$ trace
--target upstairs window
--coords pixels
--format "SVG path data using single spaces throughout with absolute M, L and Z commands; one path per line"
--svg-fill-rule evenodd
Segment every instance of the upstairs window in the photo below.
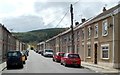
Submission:
M 71 36 L 73 35 L 69 35 L 68 40 L 70 42 L 72 37 Z
M 97 38 L 98 36 L 98 24 L 95 24 L 94 29 L 94 37 Z
M 82 41 L 84 38 L 84 29 L 82 29 Z
M 108 24 L 106 19 L 104 22 L 103 20 L 102 27 L 102 36 L 107 36 L 108 34 Z
M 90 38 L 91 34 L 91 27 L 89 25 L 88 30 L 88 38 Z
M 81 32 L 77 31 L 77 41 L 79 41 L 80 33 Z

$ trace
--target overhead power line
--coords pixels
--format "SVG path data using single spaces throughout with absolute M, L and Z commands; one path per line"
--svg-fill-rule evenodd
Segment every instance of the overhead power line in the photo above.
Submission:
M 69 10 L 68 10 L 60 21 L 56 26 L 55 28 L 61 23 L 67 14 Z M 73 5 L 77 4 L 80 0 L 76 1 L 78 2 L 73 3 Z
M 78 1 L 72 4 L 73 5 L 77 4 L 80 0 L 78 0 Z
M 67 14 L 69 10 L 67 10 L 67 11 L 63 17 L 56 26 L 55 28 L 61 23 Z
M 55 28 L 61 23 L 67 14 L 69 10 L 68 10 L 65 14 L 62 19 L 61 18 L 59 22 L 55 27 Z M 57 19 L 58 17 L 55 19 L 51 21 L 51 22 L 46 25 L 48 25 L 52 23 L 53 23 L 59 19 Z M 77 4 L 80 0 L 76 1 L 78 2 L 73 3 L 73 5 Z M 60 13 L 60 11 L 56 10 L 58 11 L 53 12 L 56 13 Z M 69 7 L 65 7 L 64 10 L 70 7 L 68 6 Z

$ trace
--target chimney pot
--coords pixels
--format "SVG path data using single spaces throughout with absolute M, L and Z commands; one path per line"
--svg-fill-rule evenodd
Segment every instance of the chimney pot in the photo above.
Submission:
M 75 22 L 75 26 L 79 25 L 79 22 Z
M 107 10 L 105 9 L 107 8 L 103 7 L 103 12 Z
M 81 18 L 82 23 L 86 21 L 86 19 L 84 17 L 82 20 Z

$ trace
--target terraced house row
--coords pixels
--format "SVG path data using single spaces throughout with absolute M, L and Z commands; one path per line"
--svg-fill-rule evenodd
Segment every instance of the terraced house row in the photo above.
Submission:
M 6 58 L 6 52 L 9 50 L 25 50 L 27 46 L 26 44 L 19 40 L 13 35 L 8 31 L 6 27 L 3 26 L 5 25 L 0 24 L 0 64 L 4 62 L 5 62 Z
M 82 61 L 91 63 L 98 64 L 104 66 L 108 66 L 114 68 L 120 68 L 120 34 L 120 4 L 118 4 L 118 5 L 108 10 L 107 10 L 104 8 L 102 13 L 101 13 L 94 17 L 87 20 L 84 20 L 84 18 L 82 23 L 75 26 L 74 29 L 74 46 L 75 50 L 74 52 L 79 54 L 82 60 Z M 46 48 L 50 48 L 54 50 L 56 52 L 60 51 L 61 52 L 72 52 L 72 48 L 71 37 L 71 29 L 69 29 L 65 31 L 52 38 L 38 44 L 38 48 L 42 50 L 42 49 Z

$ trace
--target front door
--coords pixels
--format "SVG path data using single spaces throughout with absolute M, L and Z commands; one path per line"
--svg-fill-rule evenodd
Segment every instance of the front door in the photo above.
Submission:
M 94 64 L 97 64 L 97 44 L 98 43 L 94 44 Z

